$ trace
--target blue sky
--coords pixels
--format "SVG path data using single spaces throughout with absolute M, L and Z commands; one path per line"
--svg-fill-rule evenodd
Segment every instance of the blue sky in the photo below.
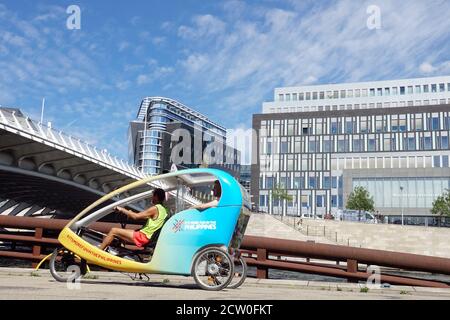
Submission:
M 56 1 L 0 0 L 0 105 L 18 107 L 39 120 L 41 99 L 46 98 L 45 121 L 52 121 L 54 127 L 75 135 L 122 158 L 127 158 L 127 130 L 129 121 L 135 118 L 140 101 L 146 96 L 167 96 L 194 108 L 230 129 L 251 127 L 251 114 L 260 112 L 262 102 L 272 100 L 274 87 L 294 85 L 377 80 L 450 74 L 450 0 L 418 1 L 294 1 L 181 0 L 153 1 L 122 0 Z M 73 3 L 81 8 L 81 30 L 68 30 L 66 8 Z M 367 29 L 367 7 L 374 4 L 381 8 L 381 30 Z

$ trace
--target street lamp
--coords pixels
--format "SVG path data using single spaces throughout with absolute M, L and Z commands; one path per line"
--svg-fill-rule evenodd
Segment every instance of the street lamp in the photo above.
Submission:
M 404 224 L 404 215 L 403 200 L 403 186 L 400 186 L 401 198 L 401 213 L 402 227 Z

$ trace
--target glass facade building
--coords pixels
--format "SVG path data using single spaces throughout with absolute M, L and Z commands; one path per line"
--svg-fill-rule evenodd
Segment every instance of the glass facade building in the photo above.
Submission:
M 253 116 L 253 128 L 258 132 L 257 163 L 252 166 L 252 195 L 260 210 L 268 212 L 280 212 L 291 215 L 305 214 L 319 216 L 345 208 L 347 198 L 356 185 L 365 186 L 374 197 L 376 210 L 385 215 L 396 215 L 402 207 L 411 215 L 428 215 L 434 199 L 450 187 L 449 148 L 450 120 L 450 77 L 441 77 L 355 84 L 327 85 L 310 87 L 282 88 L 275 90 L 275 102 L 263 104 L 264 113 Z M 292 196 L 292 202 L 280 201 L 272 196 L 272 189 L 277 186 L 283 188 Z
M 210 120 L 205 116 L 182 104 L 172 99 L 161 97 L 146 97 L 141 103 L 136 120 L 130 123 L 129 130 L 129 160 L 146 173 L 151 174 L 158 174 L 162 173 L 162 140 L 168 123 L 178 122 L 193 128 L 196 127 L 216 139 L 226 142 L 226 129 Z

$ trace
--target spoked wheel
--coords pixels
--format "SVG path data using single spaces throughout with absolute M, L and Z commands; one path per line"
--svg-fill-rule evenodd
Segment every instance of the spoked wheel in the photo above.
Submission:
M 247 275 L 247 265 L 243 257 L 242 256 L 238 259 L 234 259 L 234 269 L 233 276 L 232 280 L 228 286 L 228 288 L 235 289 L 239 287 L 245 282 Z
M 77 277 L 76 273 L 79 272 L 79 276 L 85 275 L 87 271 L 86 262 L 78 257 L 73 253 L 64 248 L 57 248 L 53 253 L 50 260 L 50 271 L 55 280 L 62 282 L 75 281 L 76 277 Z
M 199 287 L 206 290 L 217 291 L 221 290 L 229 285 L 233 277 L 234 265 L 232 260 L 227 252 L 217 248 L 207 248 L 199 253 L 194 260 L 193 269 L 193 274 L 195 281 Z

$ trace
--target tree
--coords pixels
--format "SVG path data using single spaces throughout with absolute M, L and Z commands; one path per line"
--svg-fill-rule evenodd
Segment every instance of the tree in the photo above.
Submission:
M 433 208 L 432 206 L 431 213 L 434 215 L 445 216 L 450 217 L 450 191 L 447 189 L 445 193 L 437 198 L 433 203 Z
M 361 211 L 366 211 L 373 212 L 374 210 L 374 202 L 373 197 L 370 196 L 370 194 L 364 187 L 358 186 L 351 193 L 348 198 L 347 204 L 346 208 L 350 210 L 358 210 L 359 212 L 359 220 L 361 216 Z
M 275 200 L 281 200 L 281 201 L 285 200 L 289 202 L 293 200 L 293 196 L 288 194 L 288 192 L 284 189 L 278 185 L 277 186 L 276 184 L 272 190 L 272 199 Z

